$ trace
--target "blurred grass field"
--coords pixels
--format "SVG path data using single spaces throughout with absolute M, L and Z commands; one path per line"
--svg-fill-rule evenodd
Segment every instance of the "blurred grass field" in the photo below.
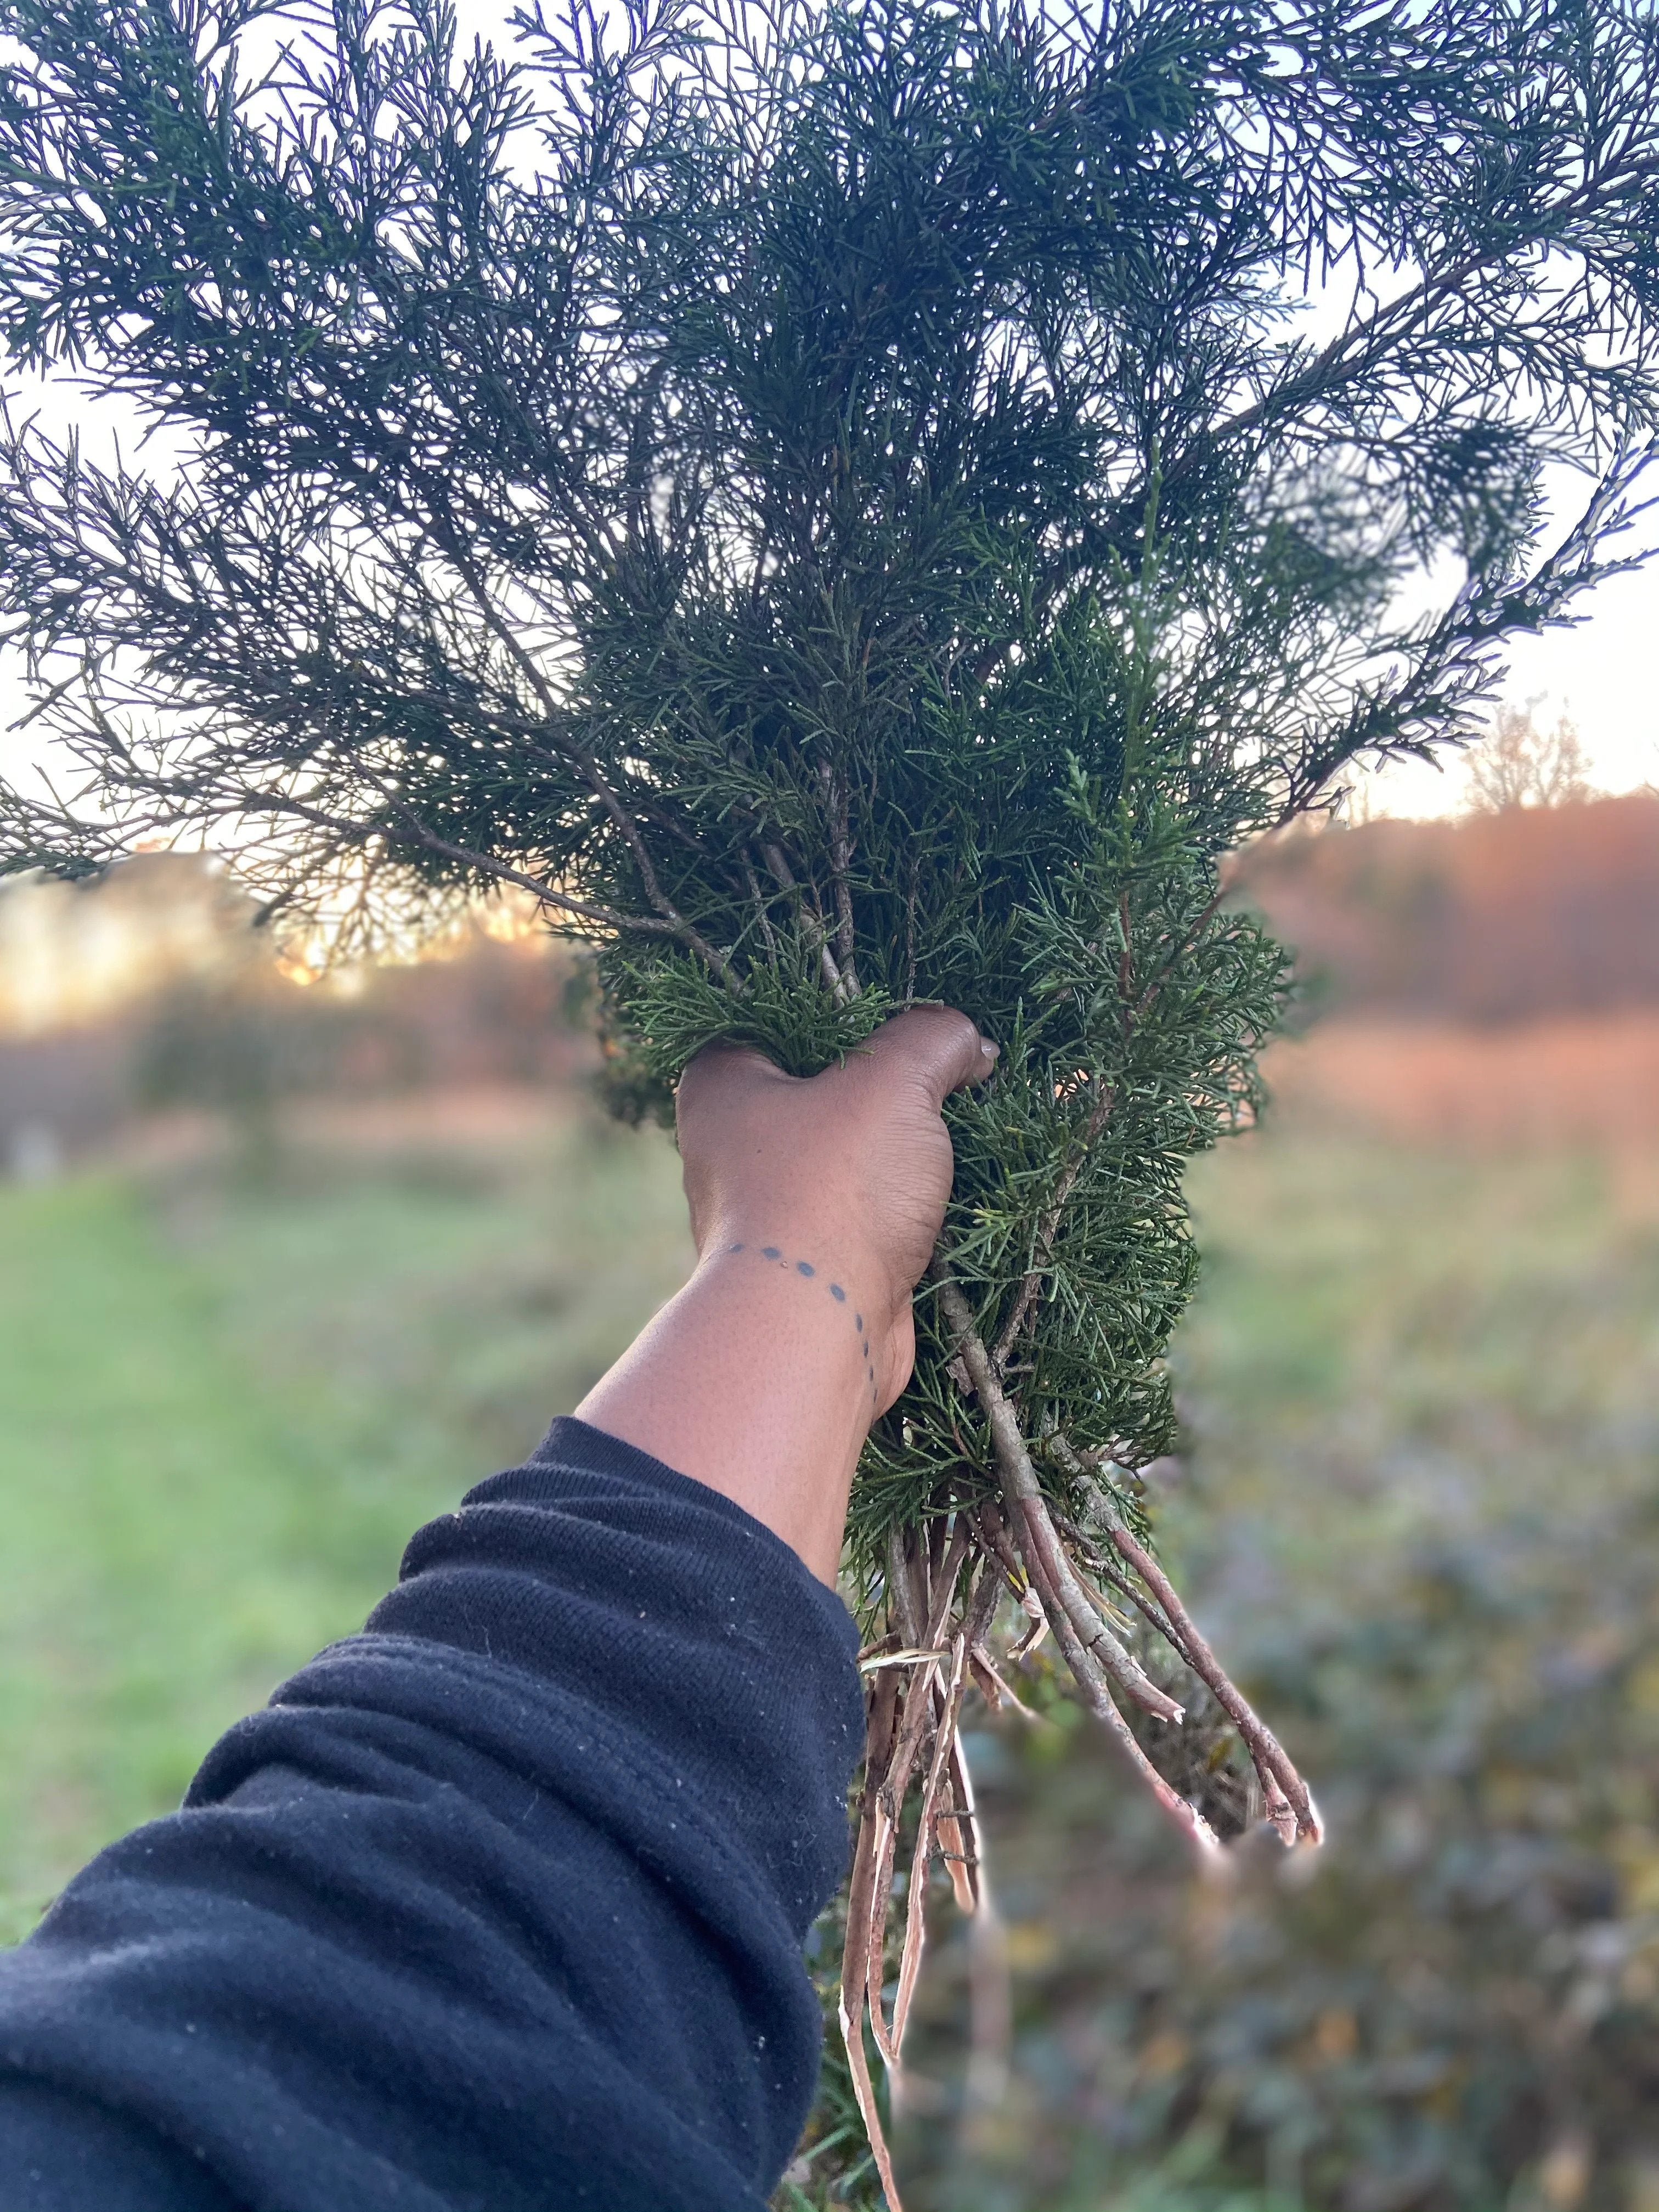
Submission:
M 975 1735 L 1015 1973 L 1012 2083 L 994 2113 L 966 2112 L 960 2091 L 966 1949 L 941 1912 L 903 2151 L 920 2206 L 1094 2212 L 1130 2191 L 1182 2205 L 1652 2212 L 1659 2153 L 1659 1150 L 1411 1146 L 1291 1114 L 1200 1164 L 1193 1185 L 1207 1272 L 1176 1353 L 1190 1452 L 1164 1484 L 1163 1534 L 1212 1631 L 1314 1776 L 1334 1838 L 1311 1886 L 1249 1875 L 1226 1942 L 1088 1734 Z M 21 1935 L 74 1866 L 113 1833 L 173 1803 L 215 1733 L 373 1605 L 415 1525 L 532 1443 L 681 1277 L 688 1250 L 672 1149 L 564 1103 L 494 1120 L 434 1101 L 402 1119 L 348 1115 L 293 1133 L 257 1176 L 224 1151 L 75 1174 L 43 1189 L 0 1188 L 0 1925 Z M 1585 1929 L 1618 1954 L 1615 1995 L 1596 2013 L 1573 1978 Z M 1623 2005 L 1656 2053 L 1646 2073 L 1607 2045 Z
M 681 1279 L 689 1246 L 669 1148 L 566 1109 L 525 1118 L 507 1144 L 457 1140 L 452 1125 L 364 1142 L 290 1146 L 257 1181 L 215 1152 L 145 1173 L 87 1172 L 43 1188 L 0 1188 L 0 1932 L 21 1935 L 75 1867 L 111 1836 L 174 1803 L 213 1737 L 325 1641 L 353 1630 L 392 1578 L 407 1535 L 486 1473 L 523 1455 L 554 1412 L 572 1405 L 645 1315 Z

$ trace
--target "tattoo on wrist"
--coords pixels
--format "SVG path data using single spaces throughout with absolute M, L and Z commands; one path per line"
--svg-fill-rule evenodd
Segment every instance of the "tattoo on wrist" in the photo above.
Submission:
M 793 1273 L 805 1280 L 823 1281 L 816 1265 L 804 1259 L 791 1260 L 781 1247 L 773 1243 L 753 1248 L 742 1240 L 727 1246 L 727 1255 L 739 1255 L 750 1250 L 763 1262 Z M 863 1314 L 854 1309 L 853 1315 L 854 1332 L 864 1360 L 872 1401 L 878 1396 L 872 1347 Z M 823 1283 L 832 1300 L 842 1306 L 849 1304 L 848 1293 L 842 1285 L 833 1280 Z

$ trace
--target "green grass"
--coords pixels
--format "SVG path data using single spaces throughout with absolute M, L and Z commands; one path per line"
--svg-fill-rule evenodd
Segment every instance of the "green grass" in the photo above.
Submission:
M 1314 1603 L 1336 1564 L 1386 1583 L 1425 1533 L 1480 1527 L 1528 1509 L 1570 1519 L 1581 1499 L 1602 1504 L 1650 1486 L 1659 1454 L 1659 1209 L 1628 1204 L 1616 1169 L 1595 1156 L 1437 1154 L 1322 1136 L 1290 1126 L 1204 1161 L 1192 1187 L 1206 1270 L 1201 1294 L 1176 1348 L 1178 1385 L 1193 1446 L 1192 1506 L 1176 1510 L 1168 1534 L 1199 1572 L 1212 1572 L 1244 1533 L 1282 1563 L 1301 1609 Z
M 353 1630 L 392 1579 L 408 1534 L 492 1468 L 522 1455 L 554 1412 L 568 1408 L 682 1273 L 687 1251 L 674 1158 L 663 1144 L 573 1121 L 495 1165 L 430 1154 L 356 1168 L 316 1155 L 286 1160 L 270 1182 L 250 1187 L 205 1168 L 143 1186 L 95 1174 L 41 1190 L 0 1188 L 0 1937 L 21 1934 L 76 1865 L 110 1837 L 175 1803 L 214 1736 L 326 1641 Z

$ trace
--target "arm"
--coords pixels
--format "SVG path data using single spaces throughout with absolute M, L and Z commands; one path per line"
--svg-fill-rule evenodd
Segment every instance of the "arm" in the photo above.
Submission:
M 213 1749 L 180 1812 L 122 1839 L 82 1872 L 28 1942 L 0 1960 L 0 2203 L 15 2212 L 412 2212 L 591 2204 L 607 2212 L 757 2212 L 790 2152 L 812 2088 L 818 2024 L 799 1946 L 845 1862 L 845 1795 L 862 1727 L 852 1623 L 827 1583 L 852 1463 L 872 1410 L 901 1388 L 909 1362 L 908 1300 L 949 1188 L 949 1150 L 936 1107 L 949 1083 L 985 1064 L 968 1024 L 933 1010 L 892 1023 L 848 1069 L 798 1085 L 744 1054 L 709 1055 L 683 1086 L 683 1146 L 700 1261 L 690 1285 L 524 1467 L 486 1482 L 412 1540 L 400 1582 L 359 1636 L 329 1649 Z
M 698 1265 L 693 1277 L 577 1408 L 582 1419 L 665 1460 L 738 1504 L 790 1545 L 822 1580 L 834 1585 L 853 1471 L 872 1420 L 896 1400 L 909 1377 L 915 1347 L 910 1296 L 929 1259 L 951 1190 L 952 1152 L 939 1109 L 947 1092 L 988 1074 L 997 1052 L 960 1013 L 929 1006 L 892 1019 L 843 1065 L 807 1082 L 788 1079 L 756 1052 L 711 1049 L 692 1064 L 679 1088 L 678 1133 Z

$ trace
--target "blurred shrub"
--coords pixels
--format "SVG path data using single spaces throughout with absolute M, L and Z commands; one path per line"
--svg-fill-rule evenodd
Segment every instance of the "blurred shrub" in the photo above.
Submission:
M 985 1761 L 993 1826 L 1018 1821 L 1018 1888 L 1058 1879 L 1064 1898 L 1064 1955 L 1040 1918 L 1015 1928 L 1019 1998 L 1015 2094 L 1005 2112 L 972 2136 L 965 2165 L 954 2107 L 922 2129 L 921 2205 L 978 2207 L 1115 2205 L 1131 2175 L 1182 2174 L 1182 2201 L 1195 2204 L 1241 2191 L 1335 2212 L 1488 2212 L 1499 2204 L 1648 2209 L 1659 2194 L 1659 1515 L 1648 1500 L 1543 1527 L 1529 1518 L 1413 1548 L 1386 1614 L 1366 1613 L 1312 1638 L 1267 1623 L 1253 1680 L 1268 1710 L 1289 1721 L 1307 1769 L 1325 1778 L 1334 1839 L 1323 1854 L 1288 1859 L 1262 1830 L 1243 1840 L 1231 1883 L 1193 1885 L 1126 1792 L 1102 1838 L 1100 1793 L 1029 1743 L 999 1737 Z M 963 2001 L 961 1943 L 930 1992 L 936 2022 Z
M 192 940 L 192 957 L 133 972 L 125 993 L 66 1025 L 0 1036 L 0 1160 L 31 1130 L 44 1130 L 71 1154 L 105 1140 L 137 1114 L 183 1107 L 228 1115 L 258 1149 L 268 1143 L 283 1102 L 301 1097 L 378 1096 L 428 1088 L 568 1082 L 594 1059 L 582 1008 L 583 969 L 568 950 L 545 939 L 502 944 L 478 933 L 445 957 L 301 987 L 277 970 L 241 908 L 225 903 L 206 953 Z M 150 905 L 172 898 L 177 886 L 166 876 L 147 891 Z M 97 892 L 85 892 L 66 909 L 79 927 Z M 124 885 L 123 927 L 134 894 Z
M 302 988 L 252 958 L 229 975 L 182 979 L 152 1001 L 137 1028 L 132 1067 L 135 1093 L 144 1106 L 188 1104 L 244 1114 L 264 1110 L 283 1097 L 394 1092 L 428 1086 L 556 1079 L 568 1074 L 583 1053 L 571 1012 L 574 964 L 567 953 L 552 945 L 507 945 L 480 937 L 456 957 L 374 971 L 343 988 L 324 982 Z

